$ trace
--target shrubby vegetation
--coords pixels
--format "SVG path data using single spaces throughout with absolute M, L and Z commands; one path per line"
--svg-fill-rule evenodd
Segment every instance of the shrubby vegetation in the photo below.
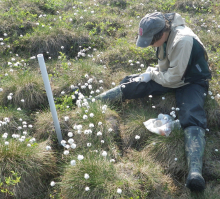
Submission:
M 220 71 L 220 4 L 218 0 L 197 1 L 179 0 L 110 0 L 1 0 L 0 5 L 0 119 L 0 127 L 1 131 L 0 142 L 0 198 L 54 198 L 58 199 L 83 198 L 128 198 L 132 199 L 145 198 L 179 198 L 183 199 L 194 198 L 205 198 L 219 199 L 220 181 L 220 172 L 219 168 L 220 154 L 219 150 L 220 140 L 220 81 L 219 77 Z M 173 93 L 158 97 L 154 96 L 136 100 L 130 100 L 113 105 L 96 102 L 77 104 L 74 95 L 81 93 L 85 96 L 92 98 L 100 93 L 117 85 L 125 75 L 144 72 L 149 65 L 153 66 L 157 64 L 154 48 L 136 48 L 135 43 L 140 19 L 146 14 L 156 10 L 162 12 L 177 12 L 185 18 L 187 24 L 199 37 L 206 47 L 209 57 L 209 63 L 213 77 L 210 83 L 210 88 L 205 107 L 207 113 L 208 125 L 206 132 L 206 144 L 203 171 L 207 186 L 203 194 L 196 195 L 192 194 L 185 187 L 185 179 L 187 172 L 186 161 L 184 155 L 183 130 L 174 130 L 169 137 L 164 137 L 153 134 L 144 127 L 143 122 L 151 118 L 155 118 L 160 112 L 168 114 L 176 107 Z M 58 143 L 38 62 L 36 56 L 43 53 L 45 60 L 61 128 L 63 138 L 62 145 Z M 73 86 L 78 86 L 79 90 L 73 92 Z

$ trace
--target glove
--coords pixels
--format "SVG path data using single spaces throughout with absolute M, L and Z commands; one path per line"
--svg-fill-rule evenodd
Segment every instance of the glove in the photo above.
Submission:
M 140 75 L 141 79 L 140 81 L 142 82 L 146 82 L 146 83 L 150 81 L 151 79 L 151 77 L 150 72 L 146 72 Z
M 152 67 L 148 66 L 146 70 L 146 72 L 155 71 L 159 71 L 159 68 L 157 67 Z

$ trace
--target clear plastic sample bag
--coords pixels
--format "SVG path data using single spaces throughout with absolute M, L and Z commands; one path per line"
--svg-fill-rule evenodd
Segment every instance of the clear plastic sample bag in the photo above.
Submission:
M 171 132 L 174 128 L 178 128 L 179 129 L 181 127 L 179 121 L 180 120 L 174 120 L 172 116 L 165 114 L 161 114 L 161 112 L 158 116 L 158 118 L 150 119 L 142 123 L 145 125 L 145 126 L 150 132 L 165 136 L 169 136 Z

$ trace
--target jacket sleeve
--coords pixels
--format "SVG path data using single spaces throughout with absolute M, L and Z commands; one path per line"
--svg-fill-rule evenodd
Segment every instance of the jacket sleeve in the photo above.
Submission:
M 170 52 L 168 52 L 168 63 L 169 65 L 167 70 L 162 72 L 163 71 L 151 71 L 151 79 L 165 87 L 169 87 L 174 88 L 179 87 L 185 84 L 183 80 L 181 80 L 187 67 L 191 52 L 193 43 L 193 38 L 191 37 L 187 37 L 185 38 L 180 40 L 175 44 L 173 46 Z

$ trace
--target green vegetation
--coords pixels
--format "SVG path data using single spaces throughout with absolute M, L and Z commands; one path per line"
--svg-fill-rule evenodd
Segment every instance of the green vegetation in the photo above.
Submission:
M 39 199 L 46 198 L 63 199 L 78 198 L 111 199 L 143 199 L 148 198 L 159 199 L 163 198 L 180 199 L 218 199 L 220 186 L 220 171 L 219 167 L 220 153 L 220 45 L 220 19 L 219 0 L 196 1 L 186 0 L 69 0 L 1 0 L 0 5 L 0 132 L 0 198 Z M 182 130 L 174 130 L 169 137 L 158 136 L 148 131 L 142 123 L 149 119 L 157 117 L 159 113 L 171 114 L 172 106 L 176 108 L 174 95 L 170 93 L 163 96 L 133 100 L 127 100 L 121 103 L 112 105 L 95 102 L 76 104 L 74 97 L 80 92 L 91 100 L 96 95 L 117 85 L 127 75 L 144 72 L 149 65 L 154 66 L 158 63 L 153 48 L 137 48 L 135 44 L 140 19 L 146 14 L 156 10 L 164 13 L 171 12 L 177 12 L 185 18 L 186 23 L 199 37 L 204 44 L 209 56 L 209 64 L 212 74 L 209 93 L 205 105 L 208 122 L 208 129 L 206 129 L 206 144 L 203 171 L 207 186 L 203 194 L 192 194 L 185 186 L 185 178 L 187 174 L 186 161 L 184 155 L 184 138 Z M 46 64 L 63 137 L 63 146 L 58 145 L 53 122 L 36 54 L 43 54 Z M 74 86 L 80 87 L 77 91 L 73 91 Z

